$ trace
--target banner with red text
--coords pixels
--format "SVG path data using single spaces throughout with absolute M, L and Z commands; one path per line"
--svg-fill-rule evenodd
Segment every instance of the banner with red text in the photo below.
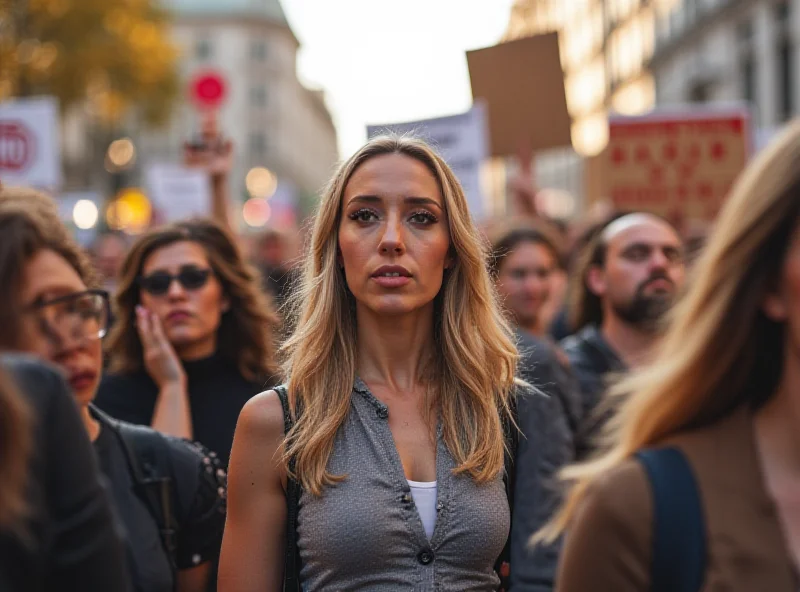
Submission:
M 605 152 L 608 196 L 617 209 L 651 211 L 672 219 L 712 220 L 716 216 L 734 181 L 744 167 L 750 154 L 751 143 L 749 115 L 745 109 L 703 109 L 681 112 L 656 112 L 642 116 L 610 116 L 609 121 L 609 143 Z

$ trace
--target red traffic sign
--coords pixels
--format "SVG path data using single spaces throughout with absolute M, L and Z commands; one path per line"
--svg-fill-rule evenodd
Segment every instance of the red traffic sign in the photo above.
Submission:
M 191 94 L 193 99 L 200 107 L 209 108 L 214 108 L 219 106 L 224 102 L 226 94 L 227 88 L 226 82 L 222 76 L 215 72 L 205 72 L 196 76 L 191 83 Z
M 33 133 L 21 121 L 0 121 L 0 171 L 17 172 L 24 171 L 32 165 L 34 157 L 35 138 Z

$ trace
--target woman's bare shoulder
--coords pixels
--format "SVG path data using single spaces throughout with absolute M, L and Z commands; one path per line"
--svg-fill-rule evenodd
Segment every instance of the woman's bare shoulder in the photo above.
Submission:
M 247 401 L 240 414 L 237 426 L 237 432 L 249 439 L 275 441 L 282 438 L 284 434 L 284 417 L 282 405 L 277 393 L 272 389 L 258 394 Z

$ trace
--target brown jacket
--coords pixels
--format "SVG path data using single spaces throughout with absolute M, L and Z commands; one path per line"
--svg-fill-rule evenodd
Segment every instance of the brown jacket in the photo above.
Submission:
M 706 523 L 707 548 L 706 575 L 702 592 L 796 592 L 800 589 L 775 508 L 765 489 L 756 450 L 751 413 L 742 409 L 708 427 L 671 438 L 664 445 L 678 447 L 686 456 L 694 470 L 699 486 Z M 559 570 L 557 590 L 561 592 L 647 592 L 650 588 L 652 532 L 652 496 L 644 469 L 636 460 L 628 460 L 593 483 L 567 534 Z

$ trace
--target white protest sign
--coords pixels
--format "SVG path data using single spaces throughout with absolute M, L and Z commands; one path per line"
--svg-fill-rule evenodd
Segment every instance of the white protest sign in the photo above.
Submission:
M 58 120 L 58 103 L 53 97 L 39 97 L 30 99 L 22 99 L 0 103 L 0 182 L 9 185 L 22 185 L 46 189 L 57 189 L 62 181 Z
M 482 193 L 481 176 L 481 168 L 488 156 L 486 115 L 484 106 L 478 103 L 465 113 L 451 116 L 408 122 L 383 125 L 368 125 L 367 132 L 369 138 L 388 132 L 411 135 L 423 139 L 436 148 L 454 172 L 463 187 L 471 214 L 474 220 L 479 221 L 487 215 Z
M 146 183 L 150 200 L 155 211 L 158 222 L 163 223 L 175 221 L 198 216 L 209 216 L 211 212 L 211 196 L 210 185 L 207 173 L 201 170 L 173 164 L 155 164 L 148 167 L 146 173 Z

